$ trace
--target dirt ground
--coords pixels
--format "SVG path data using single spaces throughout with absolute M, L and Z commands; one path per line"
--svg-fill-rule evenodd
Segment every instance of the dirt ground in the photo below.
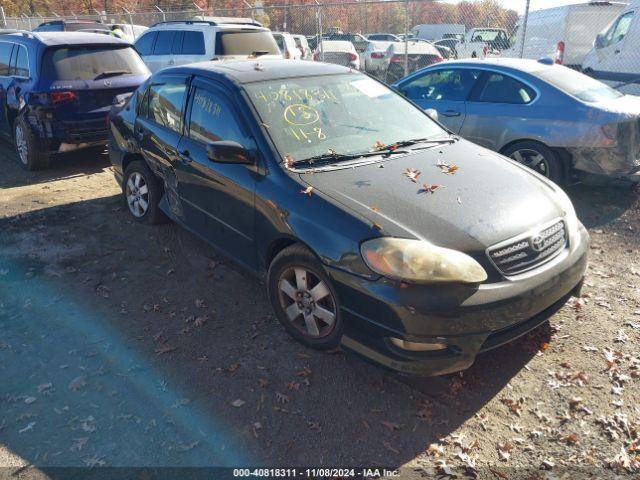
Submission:
M 584 298 L 569 303 L 544 326 L 516 342 L 480 357 L 472 368 L 462 374 L 430 379 L 408 379 L 389 373 L 350 354 L 308 351 L 290 339 L 271 313 L 262 283 L 222 258 L 200 240 L 174 225 L 145 227 L 130 220 L 103 152 L 84 152 L 57 161 L 49 171 L 32 174 L 20 170 L 7 144 L 0 146 L 0 467 L 0 476 L 36 475 L 58 466 L 207 466 L 211 465 L 294 466 L 383 466 L 401 469 L 400 478 L 431 478 L 438 475 L 489 478 L 599 478 L 640 472 L 640 356 L 640 198 L 631 189 L 578 186 L 569 189 L 583 223 L 590 229 L 593 244 Z

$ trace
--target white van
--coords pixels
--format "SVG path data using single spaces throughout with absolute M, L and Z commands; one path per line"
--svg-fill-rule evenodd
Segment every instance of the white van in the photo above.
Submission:
M 596 38 L 593 48 L 586 57 L 582 66 L 584 72 L 626 93 L 640 95 L 640 0 L 635 0 L 600 34 Z
M 556 63 L 579 69 L 592 46 L 595 37 L 600 32 L 617 17 L 626 5 L 619 2 L 600 1 L 596 2 L 569 5 L 533 11 L 529 13 L 523 58 L 538 60 L 542 58 L 552 58 Z M 518 27 L 513 36 L 513 46 L 509 50 L 503 51 L 502 56 L 509 57 L 520 57 L 522 37 L 521 25 Z

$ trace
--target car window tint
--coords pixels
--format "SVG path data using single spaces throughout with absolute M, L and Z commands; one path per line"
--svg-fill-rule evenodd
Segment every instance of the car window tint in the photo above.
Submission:
M 497 73 L 491 73 L 478 97 L 478 101 L 490 103 L 523 104 L 527 104 L 532 102 L 536 95 L 535 91 L 521 82 L 511 77 Z
M 173 41 L 176 31 L 174 30 L 168 30 L 166 31 L 159 31 L 154 47 L 153 51 L 153 55 L 165 55 L 170 54 L 172 49 Z
M 264 52 L 267 54 L 280 55 L 280 51 L 272 34 L 268 31 L 247 32 L 225 31 L 217 31 L 216 38 L 215 55 L 250 55 L 256 52 Z
M 186 83 L 166 83 L 159 85 L 153 85 L 149 88 L 148 97 L 148 118 L 158 124 L 180 133 L 182 126 L 182 111 L 186 89 Z
M 177 31 L 173 39 L 171 54 L 181 54 L 182 50 L 182 45 L 184 32 L 180 31 Z
M 29 71 L 28 58 L 27 51 L 25 47 L 21 45 L 17 45 L 14 51 L 14 60 L 12 64 L 12 75 L 23 77 L 29 77 Z
M 235 141 L 243 145 L 244 137 L 236 119 L 226 102 L 217 94 L 201 88 L 195 88 L 192 103 L 188 134 L 190 138 L 203 143 L 207 143 L 224 140 L 229 141 Z
M 12 52 L 13 44 L 6 42 L 0 42 L 0 75 L 4 76 L 8 76 L 9 74 L 10 61 Z
M 44 32 L 53 31 L 64 31 L 64 25 L 60 23 L 56 24 L 51 24 L 41 25 L 35 29 L 33 30 L 36 31 L 40 31 Z
M 281 52 L 285 52 L 284 38 L 282 35 L 273 35 L 274 38 Z
M 592 103 L 613 100 L 624 96 L 621 92 L 599 81 L 572 69 L 561 66 L 554 66 L 533 73 L 532 74 L 556 88 L 585 102 Z
M 206 53 L 204 41 L 204 36 L 203 32 L 195 31 L 185 31 L 182 44 L 182 54 L 189 55 L 203 55 Z
M 150 55 L 152 51 L 154 41 L 157 35 L 157 32 L 151 32 L 141 36 L 135 43 L 134 46 L 137 52 L 141 55 Z
M 415 100 L 446 101 L 465 101 L 468 97 L 471 91 L 480 75 L 479 71 L 468 69 L 451 69 L 449 70 L 440 70 L 428 73 L 415 79 L 402 86 L 402 89 L 408 98 Z
M 605 36 L 603 46 L 609 46 L 619 42 L 625 38 L 628 33 L 632 23 L 634 16 L 634 11 L 625 14 L 620 17 Z
M 138 76 L 147 74 L 148 70 L 141 58 L 132 48 L 122 45 L 110 45 L 91 47 L 87 47 L 79 45 L 66 48 L 48 48 L 44 53 L 42 70 L 44 78 L 55 80 L 93 80 L 105 75 L 118 74 L 115 76 Z

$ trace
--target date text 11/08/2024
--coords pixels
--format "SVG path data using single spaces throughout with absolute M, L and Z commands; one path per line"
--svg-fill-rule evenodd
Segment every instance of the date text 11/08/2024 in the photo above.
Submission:
M 378 468 L 306 468 L 302 469 L 292 468 L 266 468 L 262 469 L 258 468 L 252 469 L 247 468 L 245 469 L 233 469 L 233 476 L 237 478 L 250 477 L 275 478 L 305 478 L 310 479 L 337 478 L 362 478 L 366 479 L 385 478 L 391 478 L 398 477 L 399 471 L 394 469 Z

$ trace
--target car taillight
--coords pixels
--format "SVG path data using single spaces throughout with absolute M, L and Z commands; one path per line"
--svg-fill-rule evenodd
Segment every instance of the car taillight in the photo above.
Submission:
M 56 105 L 67 102 L 77 100 L 77 94 L 72 91 L 56 91 L 49 94 L 50 99 L 53 104 Z
M 561 65 L 563 64 L 564 59 L 565 47 L 565 43 L 564 41 L 560 41 L 557 45 L 556 53 L 555 58 L 555 63 Z
M 313 60 L 315 61 L 319 61 L 320 56 L 320 52 L 319 51 L 315 51 L 313 54 Z
M 440 56 L 439 56 L 434 59 L 434 63 L 440 63 L 444 61 L 444 58 Z
M 358 58 L 357 54 L 353 53 L 349 53 L 349 58 L 351 62 L 352 60 L 352 62 L 357 60 Z
M 488 46 L 485 46 L 483 49 L 483 56 L 486 56 L 488 52 Z
M 389 60 L 394 63 L 399 63 L 404 61 L 404 56 L 402 55 L 395 55 Z
M 381 59 L 385 57 L 385 54 L 380 52 L 375 52 L 371 53 L 371 58 L 374 59 Z
M 285 59 L 289 59 L 291 58 L 291 54 L 289 50 L 287 49 L 285 49 L 284 57 Z

